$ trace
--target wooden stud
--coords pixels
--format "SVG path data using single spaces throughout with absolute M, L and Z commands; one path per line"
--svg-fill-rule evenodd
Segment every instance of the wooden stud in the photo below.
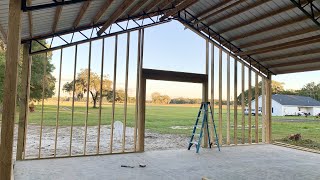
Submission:
M 54 153 L 54 157 L 56 157 L 57 141 L 59 125 L 60 111 L 60 99 L 61 83 L 62 67 L 62 61 L 63 53 L 63 49 L 61 49 L 60 60 L 59 76 L 58 87 L 58 97 L 57 108 L 56 121 L 55 138 Z
M 143 152 L 144 150 L 145 130 L 145 109 L 146 89 L 146 80 L 147 79 L 143 78 L 142 72 L 143 66 L 143 60 L 144 40 L 144 29 L 142 29 L 141 32 L 141 38 L 140 59 L 139 72 L 139 83 L 140 81 L 139 87 L 138 114 L 138 144 L 137 151 L 139 152 Z
M 268 129 L 269 143 L 272 143 L 272 77 L 269 73 L 268 78 L 270 79 L 268 80 L 269 96 L 268 100 L 269 108 L 270 109 L 268 115 L 269 119 L 268 117 Z
M 139 111 L 138 118 L 139 116 L 138 123 L 138 142 L 137 151 L 139 152 L 143 152 L 144 150 L 145 129 L 145 103 L 146 85 L 146 79 L 140 76 L 140 80 L 139 95 L 139 102 L 138 107 Z M 142 67 L 141 68 L 142 70 Z
M 266 130 L 266 106 L 265 97 L 266 99 L 265 89 L 266 85 L 265 87 L 265 77 L 262 77 L 262 84 L 261 88 L 262 92 L 261 91 L 262 97 L 262 143 L 265 143 L 266 137 L 266 132 L 265 134 Z
M 291 37 L 300 35 L 305 34 L 311 32 L 317 31 L 320 29 L 317 27 L 311 27 L 307 28 L 304 28 L 300 30 L 296 30 L 291 32 L 283 33 L 275 36 L 269 37 L 268 37 L 261 39 L 249 42 L 245 44 L 242 44 L 238 47 L 242 49 L 265 44 L 272 42 L 277 41 Z M 261 61 L 260 59 L 259 61 Z
M 251 144 L 252 142 L 252 127 L 251 123 L 252 113 L 252 102 L 251 104 L 252 98 L 252 82 L 251 69 L 248 69 L 248 143 Z
M 9 0 L 9 17 L 7 45 L 6 60 L 5 76 L 3 94 L 13 94 L 10 96 L 8 95 L 3 97 L 3 111 L 2 116 L 1 135 L 0 158 L 0 169 L 1 179 L 5 180 L 9 180 L 11 178 L 13 165 L 12 161 L 13 157 L 12 155 L 13 151 L 14 123 L 15 122 L 16 104 L 17 85 L 18 79 L 17 75 L 18 73 L 18 64 L 20 57 L 20 44 L 21 40 L 20 36 L 21 28 L 21 0 Z
M 80 10 L 74 22 L 73 23 L 73 28 L 77 28 L 80 22 L 88 8 L 91 2 L 91 0 L 87 0 L 89 1 L 85 1 L 82 5 Z
M 238 141 L 237 137 L 238 123 L 237 121 L 238 117 L 237 112 L 238 114 L 238 105 L 237 92 L 238 80 L 237 76 L 238 70 L 238 61 L 239 60 L 235 59 L 234 72 L 234 144 L 237 145 Z
M 134 1 L 135 0 L 125 0 L 125 1 L 121 3 L 121 5 L 117 8 L 113 14 L 109 16 L 108 20 L 105 22 L 101 28 L 97 33 L 99 36 L 112 24 L 123 14 L 123 12 L 127 10 L 131 5 Z
M 138 32 L 138 44 L 137 61 L 137 75 L 136 92 L 136 96 L 135 113 L 135 117 L 134 134 L 134 150 L 136 153 L 137 149 L 137 134 L 138 116 L 139 112 L 138 110 L 139 98 L 140 80 L 140 75 L 141 71 L 140 71 L 141 53 L 141 28 Z
M 44 120 L 44 103 L 45 97 L 46 81 L 46 76 L 48 56 L 47 52 L 45 55 L 46 56 L 46 60 L 43 65 L 43 70 L 44 74 L 43 72 L 42 85 L 42 99 L 41 110 L 41 114 L 40 131 L 39 144 L 38 159 L 42 158 L 41 157 L 42 141 L 43 122 Z
M 24 159 L 25 141 L 28 122 L 29 106 L 30 88 L 31 70 L 32 58 L 33 57 L 29 56 L 29 52 L 30 44 L 24 44 L 23 47 L 23 60 L 21 76 L 21 87 L 19 115 L 18 134 L 17 146 L 17 150 L 16 159 L 20 160 Z
M 90 90 L 90 86 L 91 70 L 91 59 L 92 47 L 92 43 L 90 40 L 89 47 L 88 66 L 88 71 L 87 88 L 87 92 L 86 109 L 85 126 L 85 131 L 84 135 L 85 133 L 84 142 L 84 155 L 86 155 L 86 151 L 87 137 L 87 130 L 88 122 L 89 116 L 88 118 L 89 110 L 89 101 L 90 93 L 89 95 Z
M 212 114 L 213 118 L 214 116 L 214 108 L 215 104 L 214 97 L 214 62 L 215 64 L 214 59 L 214 47 L 215 47 L 212 43 L 211 46 L 211 73 L 211 98 Z M 214 134 L 214 131 L 213 131 L 209 134 L 211 135 L 210 138 L 213 143 L 215 138 Z M 211 128 L 212 130 L 213 128 L 213 123 Z M 210 123 L 212 123 L 211 120 Z
M 118 35 L 116 35 L 115 38 L 115 43 L 114 60 L 114 70 L 113 87 L 113 92 L 112 109 L 112 118 L 111 125 L 110 142 L 110 151 L 108 152 L 112 153 L 113 149 L 113 139 L 114 129 L 115 113 L 115 104 L 116 92 L 116 88 L 117 72 L 117 62 L 118 46 Z
M 106 0 L 105 2 L 101 7 L 94 17 L 92 21 L 92 24 L 97 24 L 98 22 L 105 12 L 107 10 L 114 0 Z
M 243 145 L 245 142 L 245 116 L 244 112 L 245 108 L 245 104 L 244 100 L 245 100 L 244 94 L 245 84 L 245 70 L 243 62 L 242 65 L 242 79 L 241 77 L 242 83 L 242 89 L 241 98 L 242 114 L 242 134 L 241 132 L 242 136 L 242 141 L 241 141 Z
M 219 144 L 221 145 L 223 141 L 222 140 L 222 50 L 223 49 L 219 48 Z
M 271 136 L 270 136 L 271 134 L 270 129 L 271 131 L 270 125 L 271 127 L 271 114 L 272 110 L 271 99 L 272 98 L 271 95 L 271 78 L 270 80 L 271 76 L 269 74 L 268 77 L 269 79 L 266 80 L 266 143 L 271 143 Z
M 258 77 L 258 73 L 255 73 L 255 143 L 259 143 L 259 86 Z
M 251 4 L 246 7 L 244 7 L 234 11 L 233 13 L 229 13 L 228 15 L 224 16 L 222 16 L 219 18 L 209 22 L 206 24 L 209 26 L 216 24 L 222 21 L 230 18 L 249 10 L 259 6 L 271 0 L 259 0 Z M 206 28 L 204 27 L 200 28 L 202 29 Z
M 208 102 L 208 78 L 207 81 L 202 84 L 202 102 Z M 208 77 L 209 69 L 209 42 L 210 41 L 206 40 L 206 51 L 205 68 L 205 73 Z M 208 147 L 208 130 L 207 126 L 204 126 L 203 131 L 204 134 L 203 139 L 203 147 L 206 148 Z M 208 113 L 207 112 L 207 117 L 208 117 Z M 208 119 L 210 118 L 206 118 Z
M 228 52 L 227 57 L 227 145 L 230 145 L 230 55 Z
M 72 105 L 71 120 L 70 137 L 69 154 L 70 157 L 72 154 L 72 148 L 73 132 L 74 116 L 74 110 L 75 94 L 76 78 L 77 59 L 78 45 L 76 45 L 75 48 L 75 54 L 74 67 L 73 82 L 72 99 Z
M 130 49 L 130 32 L 128 32 L 127 35 L 127 41 L 126 58 L 126 62 L 125 79 L 125 91 L 124 108 L 124 119 L 123 130 L 122 147 L 122 152 L 126 151 L 125 150 L 126 137 L 126 133 L 127 115 L 127 108 L 128 90 L 128 85 L 129 67 Z
M 255 49 L 242 52 L 236 54 L 236 55 L 241 56 L 248 55 L 261 54 L 270 52 L 277 51 L 290 48 L 301 46 L 308 44 L 310 44 L 320 42 L 320 35 L 316 35 L 316 36 L 309 37 L 297 40 L 287 42 L 279 44 L 266 47 L 260 48 Z
M 102 43 L 101 66 L 100 83 L 100 89 L 99 108 L 98 126 L 97 143 L 97 150 L 96 154 L 99 154 L 100 152 L 100 138 L 101 130 L 102 108 L 102 103 L 103 95 L 102 97 L 103 91 L 104 71 L 104 59 L 105 39 L 102 39 Z

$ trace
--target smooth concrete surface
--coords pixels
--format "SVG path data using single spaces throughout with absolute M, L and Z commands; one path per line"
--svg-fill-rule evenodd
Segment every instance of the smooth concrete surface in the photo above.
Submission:
M 165 180 L 178 179 L 190 179 L 199 180 L 203 178 L 219 180 L 224 179 L 250 179 L 254 180 L 259 179 L 285 179 L 320 180 L 320 155 L 293 149 L 272 145 L 252 145 L 250 146 L 223 147 L 219 153 L 216 148 L 212 149 L 200 149 L 200 153 L 196 155 L 194 147 L 189 151 L 184 149 L 178 150 L 152 151 L 143 153 L 82 157 L 55 159 L 24 161 L 16 162 L 14 168 L 15 180 L 77 180 L 99 180 L 114 179 L 118 180 L 127 179 L 139 179 L 154 180 L 161 179 Z M 139 167 L 139 163 L 146 164 L 145 168 Z M 131 168 L 120 167 L 123 165 L 135 166 Z

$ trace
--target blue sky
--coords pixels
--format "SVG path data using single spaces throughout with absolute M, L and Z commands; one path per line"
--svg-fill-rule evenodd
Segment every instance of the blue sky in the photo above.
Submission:
M 205 40 L 201 38 L 193 32 L 187 29 L 180 23 L 175 21 L 145 29 L 144 63 L 142 67 L 146 68 L 197 73 L 205 73 Z M 199 84 L 158 81 L 147 80 L 147 97 L 150 98 L 151 93 L 156 91 L 162 94 L 166 94 L 172 97 L 178 97 L 201 98 L 201 85 Z M 299 89 L 305 84 L 313 81 L 318 83 L 319 71 L 313 71 L 315 72 L 299 73 L 273 76 L 273 80 L 284 82 L 286 89 Z M 134 96 L 135 92 L 136 76 L 137 50 L 137 32 L 132 32 L 130 40 L 129 86 L 129 95 Z M 119 35 L 118 44 L 117 77 L 117 89 L 124 89 L 125 73 L 126 41 L 127 34 Z M 75 47 L 71 47 L 63 49 L 61 88 L 65 82 L 73 81 L 73 74 Z M 103 71 L 105 75 L 108 75 L 111 80 L 113 80 L 114 48 L 115 37 L 105 38 L 105 46 L 104 50 L 105 54 Z M 91 70 L 95 72 L 101 74 L 102 40 L 92 42 Z M 89 42 L 78 46 L 77 74 L 81 69 L 88 68 Z M 218 49 L 215 47 L 215 98 L 217 97 L 218 89 Z M 53 52 L 53 62 L 56 67 L 54 74 L 58 81 L 60 52 L 59 50 Z M 226 89 L 226 54 L 223 53 L 223 89 Z M 234 60 L 231 58 L 231 67 L 234 65 Z M 252 84 L 254 84 L 254 74 L 252 74 Z M 247 68 L 244 76 L 248 77 Z M 223 97 L 225 98 L 226 94 L 223 90 Z M 233 76 L 231 76 L 231 82 L 233 82 Z M 233 67 L 230 72 L 233 74 Z M 249 85 L 246 80 L 246 87 Z M 58 82 L 55 88 L 58 89 Z M 54 42 L 54 44 L 59 44 L 59 42 Z M 238 77 L 240 77 L 240 72 L 238 72 Z M 62 92 L 62 97 L 66 94 Z M 230 88 L 233 89 L 233 84 Z

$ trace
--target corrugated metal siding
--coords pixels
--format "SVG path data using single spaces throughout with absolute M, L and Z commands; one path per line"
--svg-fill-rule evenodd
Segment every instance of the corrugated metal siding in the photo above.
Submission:
M 242 24 L 255 18 L 282 8 L 294 5 L 289 1 L 281 1 L 273 0 L 241 13 L 233 17 L 225 19 L 211 26 L 212 29 L 218 32 L 238 24 Z M 291 20 L 306 16 L 300 9 L 296 7 L 292 9 L 258 21 L 239 28 L 233 29 L 221 35 L 230 41 L 235 37 L 262 29 L 268 27 L 276 27 L 280 23 L 287 22 Z M 237 45 L 241 45 L 263 39 L 277 36 L 278 35 L 285 34 L 301 30 L 306 28 L 315 27 L 315 23 L 311 20 L 306 18 L 306 20 L 270 30 L 231 42 Z M 252 55 L 253 58 L 257 60 L 269 57 L 293 53 L 299 51 L 310 50 L 320 46 L 320 41 L 319 43 L 307 44 L 301 46 L 260 54 Z M 310 37 L 320 35 L 320 27 L 319 31 L 315 31 L 299 35 L 294 36 L 271 42 L 243 49 L 244 51 L 262 48 L 276 45 Z M 248 6 L 257 1 L 251 0 L 238 4 L 238 5 L 218 14 L 213 17 L 206 19 L 205 23 L 211 22 Z M 293 62 L 318 58 L 320 54 L 310 54 L 293 58 L 283 59 L 280 61 L 276 61 L 262 62 L 263 65 L 269 65 L 287 62 Z M 271 69 L 276 73 L 293 68 L 293 69 L 298 67 L 280 67 Z M 203 11 L 202 7 L 193 5 L 189 9 L 198 14 Z M 297 65 L 301 68 L 306 67 L 310 67 L 310 63 L 305 65 Z M 205 2 L 205 0 L 201 0 L 201 2 Z
M 287 6 L 293 6 L 290 1 L 284 1 L 272 0 L 266 2 L 261 5 L 241 13 L 233 17 L 228 18 L 211 26 L 211 28 L 217 32 L 235 25 L 244 23 L 253 19 Z M 239 35 L 255 31 L 272 26 L 277 26 L 277 24 L 301 17 L 306 17 L 300 9 L 294 8 L 256 22 L 230 31 L 221 35 L 227 39 L 230 40 Z M 282 27 L 271 30 L 248 37 L 246 37 L 232 42 L 236 45 L 241 45 L 263 39 L 273 37 L 279 35 L 297 31 L 311 27 L 315 27 L 315 23 L 309 19 Z M 51 8 L 32 12 L 33 26 L 33 35 L 38 36 L 52 33 L 52 29 L 56 8 Z M 74 21 L 78 14 L 83 3 L 72 4 L 74 5 L 63 6 L 60 18 L 57 27 L 57 31 L 72 29 Z M 314 49 L 320 47 L 320 43 L 308 44 L 297 47 L 255 55 L 251 56 L 257 60 L 278 55 L 288 54 L 299 51 Z M 86 26 L 91 24 L 94 17 L 106 1 L 104 0 L 92 0 L 88 8 L 78 26 Z M 244 51 L 266 47 L 273 46 L 284 43 L 314 36 L 320 35 L 320 30 L 300 35 L 294 36 L 271 42 L 243 49 Z M 194 15 L 198 15 L 223 1 L 221 0 L 200 0 L 187 9 Z M 205 20 L 204 23 L 208 23 L 249 6 L 258 0 L 246 0 L 239 4 Z M 0 23 L 4 30 L 7 31 L 8 25 L 8 0 L 0 0 Z M 276 64 L 280 62 L 293 62 L 306 59 L 313 59 L 318 57 L 320 53 L 316 54 L 283 59 L 280 61 L 268 61 L 261 64 L 268 65 Z M 125 0 L 115 0 L 104 13 L 99 22 L 106 21 L 110 16 Z M 22 18 L 22 30 L 21 34 L 23 39 L 30 38 L 28 13 L 23 13 Z M 141 12 L 147 6 L 151 3 L 160 2 L 164 1 L 148 0 L 138 11 L 136 14 Z M 53 2 L 50 0 L 33 0 L 32 5 L 38 5 Z M 287 67 L 285 68 L 272 68 L 276 73 L 285 70 L 298 67 Z M 139 1 L 135 1 L 123 14 L 121 18 L 125 17 L 127 12 Z M 234 0 L 218 8 L 217 11 L 237 1 Z M 310 63 L 305 65 L 299 65 L 299 67 L 309 67 Z M 316 5 L 320 8 L 320 1 L 315 1 Z

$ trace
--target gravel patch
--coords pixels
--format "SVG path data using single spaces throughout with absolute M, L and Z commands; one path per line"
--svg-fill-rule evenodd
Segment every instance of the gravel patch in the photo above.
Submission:
M 189 139 L 189 137 L 184 135 L 162 134 L 157 133 L 146 130 L 145 141 L 145 151 L 176 149 L 182 149 L 187 147 Z M 80 126 L 74 126 L 73 129 L 72 138 L 71 155 L 84 155 L 84 147 L 86 147 L 86 155 L 97 154 L 98 130 L 98 126 L 88 126 L 87 129 L 86 145 L 84 144 L 85 134 L 85 128 Z M 25 159 L 38 158 L 40 142 L 39 144 L 40 136 L 40 126 L 36 125 L 28 125 L 27 132 Z M 56 130 L 55 126 L 43 126 L 41 146 L 41 158 L 48 157 L 54 157 L 55 153 L 54 148 L 55 146 Z M 57 133 L 56 155 L 57 157 L 68 156 L 70 152 L 70 141 L 71 127 L 59 126 Z M 105 154 L 110 152 L 110 148 L 111 130 L 110 125 L 102 125 L 100 129 L 100 141 L 99 154 Z M 129 152 L 134 150 L 134 128 L 128 127 L 126 129 L 126 140 L 125 151 Z M 122 152 L 122 127 L 121 130 L 114 129 L 113 152 Z M 15 158 L 17 135 L 17 131 L 18 127 L 16 126 L 14 135 L 14 158 Z

